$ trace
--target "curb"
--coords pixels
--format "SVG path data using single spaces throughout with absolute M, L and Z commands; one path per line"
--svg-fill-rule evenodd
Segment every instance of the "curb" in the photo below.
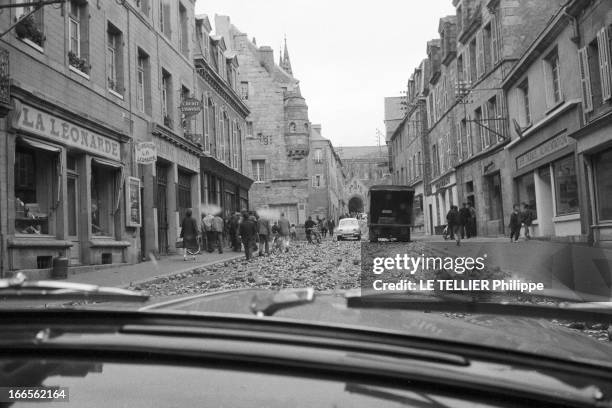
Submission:
M 166 274 L 158 275 L 148 278 L 130 282 L 129 284 L 120 285 L 115 287 L 126 289 L 139 285 L 159 282 L 172 276 L 190 272 L 197 269 L 219 264 L 240 259 L 244 257 L 244 253 L 240 253 L 226 259 L 213 261 L 202 263 L 194 264 L 188 267 L 178 270 L 173 271 Z

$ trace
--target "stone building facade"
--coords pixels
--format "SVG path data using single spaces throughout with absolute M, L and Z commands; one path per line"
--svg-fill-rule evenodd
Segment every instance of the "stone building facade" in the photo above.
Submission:
M 391 176 L 389 172 L 389 154 L 387 148 L 375 146 L 345 146 L 336 149 L 340 158 L 347 179 L 344 193 L 347 210 L 349 214 L 362 213 L 367 213 L 369 208 L 368 197 L 368 190 L 370 186 L 380 184 L 391 184 Z
M 319 218 L 332 219 L 337 226 L 339 217 L 347 212 L 347 208 L 344 193 L 345 183 L 346 179 L 340 158 L 330 141 L 322 136 L 321 125 L 313 125 L 311 133 L 309 155 L 308 159 L 309 167 L 309 172 L 312 178 L 311 188 L 308 201 L 309 207 L 309 215 L 313 216 L 313 219 Z
M 202 111 L 191 117 L 187 125 L 193 135 L 192 139 L 201 144 L 205 154 L 200 158 L 201 174 L 201 196 L 202 212 L 221 212 L 222 216 L 228 217 L 235 212 L 249 209 L 248 192 L 253 182 L 246 174 L 246 169 L 244 144 L 247 127 L 246 118 L 250 113 L 242 97 L 238 75 L 239 66 L 236 53 L 228 50 L 223 37 L 212 33 L 211 23 L 207 15 L 198 15 L 196 19 L 196 45 L 194 58 L 197 75 L 196 87 L 197 91 L 196 97 L 202 102 Z
M 189 104 L 197 106 L 206 86 L 198 75 L 194 61 L 197 38 L 194 0 L 162 1 L 91 2 L 72 0 L 59 6 L 22 6 L 5 10 L 0 17 L 0 26 L 4 29 L 19 22 L 3 39 L 9 55 L 11 86 L 10 115 L 2 120 L 0 153 L 0 199 L 8 205 L 0 214 L 0 264 L 2 275 L 19 270 L 41 277 L 49 274 L 54 258 L 65 255 L 75 271 L 102 264 L 134 263 L 152 254 L 162 255 L 174 252 L 181 218 L 187 209 L 200 210 L 202 195 L 201 170 L 230 157 L 232 171 L 241 173 L 241 144 L 229 130 L 230 142 L 222 158 L 206 152 L 202 121 L 184 109 Z M 235 130 L 244 127 L 248 108 L 239 100 L 236 89 L 237 60 L 223 54 L 223 69 L 216 80 L 232 101 L 226 103 Z M 136 154 L 144 149 L 150 154 L 144 159 Z M 216 162 L 205 161 L 212 156 Z M 200 20 L 197 31 L 202 32 Z
M 457 57 L 455 67 L 462 94 L 459 101 L 463 106 L 464 114 L 458 117 L 461 143 L 457 143 L 461 148 L 456 169 L 458 196 L 461 201 L 467 200 L 473 202 L 477 216 L 476 225 L 479 235 L 497 235 L 506 233 L 506 220 L 509 215 L 504 212 L 505 203 L 513 201 L 510 186 L 511 175 L 503 147 L 509 142 L 507 112 L 501 81 L 558 8 L 561 1 L 511 0 L 455 0 L 453 3 L 457 11 Z
M 425 203 L 426 190 L 425 185 L 429 186 L 431 167 L 429 161 L 423 159 L 429 156 L 429 147 L 427 141 L 427 134 L 428 122 L 425 96 L 429 88 L 428 81 L 424 80 L 427 76 L 429 60 L 424 60 L 421 64 L 413 73 L 408 81 L 407 92 L 405 100 L 406 112 L 404 117 L 391 136 L 388 145 L 391 155 L 391 175 L 392 183 L 396 185 L 404 185 L 414 188 L 415 192 L 412 219 L 412 231 L 416 233 L 422 233 L 433 230 L 426 222 L 427 218 Z
M 576 154 L 576 141 L 569 136 L 580 129 L 583 115 L 581 100 L 581 85 L 579 71 L 578 49 L 573 40 L 574 32 L 571 26 L 571 17 L 561 8 L 540 35 L 529 47 L 505 78 L 503 85 L 506 96 L 509 117 L 512 124 L 509 128 L 511 141 L 505 148 L 509 158 L 507 165 L 512 178 L 507 185 L 514 199 L 504 203 L 504 213 L 510 214 L 513 204 L 527 203 L 535 216 L 532 236 L 561 237 L 583 240 L 580 215 L 580 201 L 585 195 L 580 190 L 586 188 L 587 183 L 578 183 L 579 175 L 584 176 L 584 166 L 579 166 Z
M 254 182 L 249 194 L 250 207 L 256 210 L 266 208 L 279 214 L 284 213 L 293 224 L 303 224 L 311 210 L 309 203 L 312 180 L 309 170 L 309 161 L 311 130 L 311 124 L 308 117 L 308 107 L 301 93 L 298 80 L 293 76 L 288 52 L 286 47 L 280 66 L 276 64 L 272 48 L 267 46 L 258 46 L 230 22 L 229 17 L 216 15 L 215 20 L 215 31 L 224 38 L 229 50 L 235 52 L 240 66 L 239 79 L 242 96 L 251 113 L 247 118 L 247 127 L 245 145 L 245 163 Z

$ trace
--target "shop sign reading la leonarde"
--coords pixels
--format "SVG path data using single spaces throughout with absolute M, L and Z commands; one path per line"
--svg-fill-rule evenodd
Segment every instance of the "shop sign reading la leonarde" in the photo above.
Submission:
M 13 127 L 17 129 L 26 131 L 62 144 L 89 152 L 96 155 L 112 159 L 117 161 L 121 161 L 121 147 L 119 142 L 109 138 L 90 131 L 82 127 L 37 109 L 24 104 L 18 104 L 14 114 Z

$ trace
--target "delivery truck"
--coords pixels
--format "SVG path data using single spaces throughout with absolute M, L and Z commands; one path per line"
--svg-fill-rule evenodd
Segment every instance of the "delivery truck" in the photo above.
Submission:
M 410 242 L 410 229 L 412 225 L 412 211 L 414 196 L 414 189 L 405 186 L 389 185 L 376 185 L 369 188 L 368 196 L 369 202 L 368 227 L 368 233 L 370 242 L 377 242 L 381 239 L 395 240 L 403 242 Z

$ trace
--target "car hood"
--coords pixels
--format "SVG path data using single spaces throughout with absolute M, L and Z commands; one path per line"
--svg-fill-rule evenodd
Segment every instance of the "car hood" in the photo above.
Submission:
M 279 318 L 318 323 L 331 326 L 342 325 L 404 334 L 501 348 L 580 361 L 604 361 L 612 364 L 612 344 L 598 341 L 578 331 L 567 328 L 543 319 L 507 316 L 483 315 L 461 315 L 449 313 L 430 313 L 417 311 L 364 309 L 347 308 L 343 292 L 331 293 L 317 294 L 314 302 L 281 310 L 274 314 L 274 318 Z M 241 289 L 237 290 L 199 295 L 149 306 L 146 309 L 183 311 L 193 313 L 224 313 L 252 315 L 249 307 L 255 295 L 262 295 L 272 292 L 264 289 Z

